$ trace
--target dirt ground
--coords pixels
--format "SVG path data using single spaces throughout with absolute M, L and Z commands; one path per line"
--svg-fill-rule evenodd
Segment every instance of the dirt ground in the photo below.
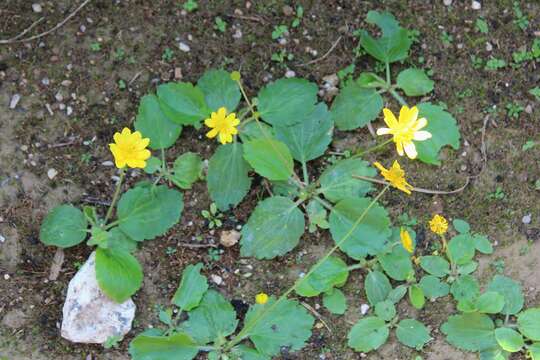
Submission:
M 218 242 L 220 230 L 210 231 L 200 212 L 211 204 L 203 181 L 185 192 L 185 208 L 180 224 L 162 238 L 144 244 L 138 254 L 145 271 L 144 287 L 134 296 L 137 312 L 133 330 L 116 349 L 70 343 L 59 337 L 62 307 L 68 282 L 92 250 L 83 245 L 66 250 L 61 274 L 56 281 L 47 280 L 55 252 L 38 241 L 40 222 L 47 211 L 59 203 L 94 204 L 111 200 L 115 170 L 105 162 L 112 160 L 107 146 L 114 132 L 133 123 L 140 98 L 161 83 L 180 77 L 185 81 L 195 81 L 209 68 L 240 69 L 251 96 L 269 80 L 282 77 L 289 70 L 322 86 L 322 78 L 355 63 L 355 75 L 376 65 L 366 56 L 355 58 L 354 51 L 358 43 L 353 31 L 366 26 L 364 20 L 368 10 L 390 10 L 404 26 L 420 32 L 407 63 L 394 65 L 394 71 L 412 65 L 433 70 L 436 91 L 425 100 L 444 102 L 457 119 L 463 139 L 460 151 L 444 150 L 442 168 L 408 162 L 411 183 L 423 188 L 456 189 L 471 175 L 471 183 L 459 194 L 448 196 L 415 195 L 410 197 L 393 192 L 382 200 L 395 218 L 404 212 L 419 219 L 415 231 L 425 233 L 427 242 L 435 240 L 424 228 L 433 211 L 442 211 L 447 217 L 468 219 L 474 231 L 487 234 L 496 245 L 494 255 L 482 257 L 480 273 L 484 284 L 497 270 L 522 282 L 528 306 L 540 306 L 540 190 L 540 145 L 523 151 L 523 145 L 530 140 L 540 142 L 540 102 L 527 92 L 540 84 L 539 62 L 530 61 L 512 67 L 512 53 L 529 46 L 540 33 L 540 2 L 522 0 L 519 5 L 530 23 L 524 31 L 517 26 L 511 0 L 484 0 L 480 10 L 471 9 L 471 1 L 455 1 L 448 7 L 441 0 L 337 1 L 199 1 L 196 12 L 182 12 L 182 0 L 93 0 L 57 31 L 31 42 L 0 45 L 0 237 L 0 309 L 0 359 L 128 359 L 127 346 L 134 335 L 151 325 L 157 325 L 156 305 L 168 304 L 186 264 L 204 261 L 207 275 L 218 274 L 225 282 L 215 287 L 232 299 L 251 301 L 260 289 L 277 295 L 333 243 L 326 231 L 302 237 L 301 245 L 285 257 L 268 262 L 240 258 L 238 248 L 224 249 L 220 256 L 205 248 L 189 248 L 179 243 Z M 283 354 L 282 359 L 364 359 L 346 347 L 346 333 L 360 316 L 360 305 L 367 302 L 361 287 L 362 270 L 354 272 L 345 288 L 350 306 L 344 316 L 334 316 L 321 308 L 321 315 L 332 329 L 315 329 L 308 345 L 299 353 Z M 473 355 L 460 353 L 446 343 L 438 328 L 455 309 L 449 298 L 443 298 L 419 312 L 401 303 L 400 314 L 419 318 L 431 328 L 433 339 L 421 353 L 400 345 L 393 336 L 379 351 L 368 354 L 367 359 L 413 359 L 418 354 L 429 360 L 476 359 Z M 1 0 L 0 5 L 0 40 L 14 37 L 41 17 L 45 18 L 27 36 L 51 29 L 77 7 L 79 0 Z M 217 143 L 203 139 L 204 131 L 188 128 L 169 154 L 171 160 L 188 149 L 209 158 Z M 258 199 L 266 195 L 256 179 L 250 193 L 237 209 L 225 213 L 224 230 L 246 222 Z M 373 141 L 367 130 L 335 133 L 332 151 L 340 151 Z M 284 45 L 270 36 L 275 25 L 292 23 L 294 16 L 283 6 L 301 4 L 306 10 L 299 26 L 291 30 Z M 471 57 L 505 59 L 507 67 L 495 70 L 474 67 Z M 489 26 L 488 34 L 478 33 L 474 23 L 481 16 Z M 272 62 L 272 54 L 283 50 L 295 58 Z M 214 28 L 216 15 L 228 24 L 224 33 Z M 508 103 L 523 109 L 516 117 L 508 116 Z M 14 110 L 9 105 L 16 93 L 22 97 Z M 42 4 L 42 13 L 32 11 L 32 2 Z M 143 178 L 145 174 L 133 172 L 130 182 Z M 317 161 L 312 172 L 317 174 L 323 161 Z M 189 51 L 180 50 L 179 42 L 189 46 Z M 386 105 L 397 110 L 398 104 L 392 101 Z M 312 307 L 321 300 L 308 299 Z M 325 54 L 340 37 L 335 49 Z

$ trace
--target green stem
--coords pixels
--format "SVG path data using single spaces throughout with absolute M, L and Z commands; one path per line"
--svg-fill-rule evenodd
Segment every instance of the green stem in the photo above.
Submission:
M 118 199 L 123 181 L 125 176 L 125 171 L 123 167 L 121 170 L 120 168 L 120 177 L 118 183 L 117 182 L 115 193 L 114 193 L 112 201 L 106 214 L 106 216 L 104 221 L 105 225 L 110 218 L 112 213 Z
M 392 138 L 389 139 L 383 142 L 365 150 L 361 151 L 357 151 L 355 155 L 352 156 L 352 158 L 355 158 L 360 157 L 366 154 L 377 150 L 383 147 L 392 142 Z
M 398 94 L 396 90 L 392 89 L 389 90 L 389 91 L 392 96 L 403 106 L 407 106 L 407 103 L 402 96 Z
M 331 211 L 333 210 L 333 206 L 331 204 L 317 196 L 313 198 L 315 199 L 314 200 L 318 202 L 323 206 L 329 210 Z
M 386 186 L 372 201 L 355 222 L 347 233 L 338 241 L 334 247 L 313 266 L 305 276 L 297 280 L 294 285 L 278 298 L 273 304 L 266 308 L 259 314 L 253 318 L 250 322 L 246 322 L 242 330 L 228 342 L 224 349 L 225 351 L 229 351 L 234 346 L 243 340 L 249 333 L 256 323 L 269 313 L 300 285 L 323 264 L 353 233 L 363 220 L 371 208 L 386 191 L 390 186 Z
M 364 268 L 365 266 L 365 264 L 363 263 L 358 263 L 347 267 L 348 272 L 349 271 L 352 271 L 358 269 Z
M 386 62 L 386 83 L 389 88 L 391 85 L 391 81 L 390 66 L 389 62 Z
M 302 167 L 304 182 L 306 185 L 307 187 L 309 184 L 309 177 L 306 162 L 304 161 L 302 161 Z

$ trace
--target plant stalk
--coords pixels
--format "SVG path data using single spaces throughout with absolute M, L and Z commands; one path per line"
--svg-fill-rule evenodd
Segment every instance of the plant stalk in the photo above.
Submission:
M 115 193 L 114 193 L 112 201 L 106 214 L 106 216 L 104 221 L 105 225 L 110 218 L 112 213 L 112 212 L 115 206 L 119 196 L 123 181 L 125 177 L 125 169 L 123 168 L 121 169 L 120 170 L 120 177 L 118 182 L 116 186 Z

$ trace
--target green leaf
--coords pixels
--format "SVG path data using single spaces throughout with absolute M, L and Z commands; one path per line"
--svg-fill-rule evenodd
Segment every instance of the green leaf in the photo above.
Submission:
M 429 93 L 433 90 L 434 85 L 434 81 L 427 76 L 423 70 L 419 69 L 412 68 L 408 68 L 400 72 L 397 78 L 397 85 L 404 91 L 407 96 L 420 96 L 425 95 Z
M 248 175 L 250 168 L 249 164 L 243 159 L 243 145 L 239 143 L 234 143 L 219 146 L 214 154 L 209 160 L 208 164 L 207 183 L 209 193 L 211 198 L 222 211 L 227 210 L 231 205 L 235 206 L 241 202 L 248 192 L 251 186 L 251 179 Z
M 178 157 L 175 161 L 173 167 L 173 174 L 171 178 L 174 184 L 183 189 L 191 189 L 191 185 L 201 178 L 202 175 L 203 165 L 201 158 L 197 153 L 187 152 Z
M 256 139 L 265 138 L 275 138 L 275 133 L 274 128 L 261 121 L 253 121 L 247 123 L 243 126 L 239 128 L 239 135 L 243 143 Z
M 418 285 L 412 284 L 409 288 L 409 299 L 412 305 L 417 309 L 421 309 L 424 307 L 425 301 L 424 293 L 421 287 Z
M 446 341 L 462 350 L 471 351 L 478 351 L 487 350 L 497 346 L 494 333 L 494 325 L 492 320 L 487 315 L 478 313 L 467 313 L 469 314 L 456 315 L 450 316 L 447 321 L 441 326 L 441 330 L 447 337 Z
M 438 278 L 432 275 L 427 275 L 422 277 L 419 283 L 419 285 L 427 298 L 434 299 L 448 295 L 450 288 L 447 283 L 443 282 Z
M 480 252 L 484 254 L 492 254 L 493 252 L 493 248 L 491 243 L 487 237 L 484 235 L 477 234 L 473 235 L 473 241 L 476 249 Z
M 528 349 L 528 353 L 527 353 L 531 358 L 531 360 L 540 360 L 540 343 L 534 343 L 530 345 L 529 345 L 527 351 Z
M 112 251 L 105 249 L 99 248 L 96 250 L 95 261 L 96 278 L 100 287 L 106 295 L 117 303 L 121 303 L 125 301 L 139 289 L 142 283 L 143 275 L 141 266 L 135 257 L 128 252 L 118 251 Z
M 304 79 L 294 78 L 281 79 L 271 83 L 262 89 L 258 95 L 258 109 L 263 119 L 272 125 L 285 127 L 298 123 L 304 119 L 309 114 L 313 112 L 317 98 L 318 87 L 314 84 Z
M 460 145 L 460 135 L 456 121 L 453 116 L 441 107 L 428 102 L 418 105 L 419 113 L 419 117 L 427 118 L 428 124 L 424 129 L 432 134 L 432 138 L 424 141 L 415 142 L 416 147 L 418 154 L 418 159 L 429 164 L 439 165 L 440 161 L 438 157 L 438 153 L 441 148 L 446 145 L 450 145 L 457 150 Z
M 148 240 L 164 234 L 179 221 L 183 208 L 183 196 L 178 190 L 170 189 L 166 186 L 158 186 L 154 187 L 136 187 L 129 190 L 122 195 L 118 203 L 118 207 L 117 211 L 120 229 L 131 238 L 138 241 Z
M 366 277 L 364 285 L 365 290 L 369 303 L 373 306 L 382 301 L 386 300 L 389 294 L 392 289 L 392 287 L 388 279 L 382 272 L 376 271 L 370 271 Z
M 492 314 L 496 314 L 502 311 L 505 303 L 505 299 L 502 295 L 497 292 L 491 291 L 487 291 L 478 297 L 476 301 L 476 307 L 479 313 L 483 313 Z
M 395 304 L 399 302 L 405 295 L 407 292 L 407 286 L 405 285 L 400 285 L 390 291 L 387 297 L 387 299 L 391 301 Z
M 107 248 L 113 251 L 122 251 L 130 253 L 137 249 L 137 242 L 124 234 L 118 227 L 114 227 L 108 231 L 109 235 L 107 239 Z
M 454 219 L 452 223 L 456 231 L 457 231 L 462 234 L 467 233 L 470 231 L 470 225 L 465 221 L 461 219 Z
M 405 319 L 400 321 L 397 325 L 396 330 L 396 335 L 399 341 L 403 344 L 409 347 L 414 348 L 417 350 L 421 350 L 431 339 L 429 332 L 425 325 L 418 321 L 413 319 Z
M 289 348 L 290 351 L 296 351 L 304 347 L 305 343 L 310 337 L 314 319 L 303 306 L 299 305 L 297 301 L 285 299 L 275 305 L 276 301 L 272 296 L 265 305 L 257 304 L 251 306 L 245 317 L 245 329 L 249 325 L 250 327 L 246 334 L 260 353 L 270 356 L 276 355 L 280 353 L 281 348 Z
M 420 259 L 420 266 L 428 273 L 437 277 L 444 277 L 450 273 L 450 266 L 448 262 L 443 258 L 439 256 L 422 256 Z
M 321 175 L 319 180 L 321 186 L 319 190 L 329 200 L 333 202 L 337 202 L 344 199 L 351 198 L 364 197 L 368 192 L 372 191 L 373 186 L 370 182 L 353 178 L 352 176 L 357 175 L 371 177 L 376 176 L 376 170 L 370 166 L 367 162 L 357 158 L 350 158 L 341 160 L 326 168 Z
M 450 290 L 453 296 L 456 301 L 461 301 L 465 300 L 469 301 L 474 302 L 476 298 L 480 292 L 480 288 L 478 283 L 476 279 L 469 275 L 462 275 L 455 280 L 452 284 Z
M 227 109 L 227 113 L 234 112 L 239 103 L 241 96 L 239 88 L 236 82 L 231 79 L 230 73 L 224 70 L 214 70 L 205 71 L 203 76 L 198 80 L 197 87 L 203 92 L 206 103 L 212 112 L 216 112 L 219 108 L 224 107 Z
M 479 355 L 479 360 L 508 360 L 510 355 L 511 354 L 505 351 L 497 345 L 496 346 L 496 347 L 489 349 L 481 351 Z
M 274 181 L 287 180 L 293 173 L 293 158 L 287 146 L 282 142 L 272 139 L 257 139 L 244 143 L 244 158 L 254 169 L 258 174 L 265 177 L 270 180 Z
M 384 320 L 377 317 L 367 317 L 358 321 L 351 330 L 348 335 L 348 346 L 359 352 L 369 352 L 377 349 L 386 342 L 389 334 L 389 330 Z
M 198 306 L 207 290 L 208 290 L 207 278 L 199 273 L 203 266 L 202 262 L 195 265 L 190 265 L 185 268 L 183 272 L 180 284 L 173 297 L 171 302 L 177 306 L 183 311 L 190 311 Z
M 142 97 L 139 107 L 137 117 L 134 124 L 136 130 L 141 132 L 143 138 L 149 138 L 150 142 L 149 147 L 155 150 L 168 148 L 174 144 L 182 132 L 182 126 L 171 121 L 162 111 L 157 97 L 153 93 Z
M 530 89 L 529 92 L 532 95 L 538 100 L 540 101 L 540 87 L 537 86 L 537 87 Z
M 279 196 L 275 196 L 261 201 L 257 206 L 242 230 L 241 249 L 241 256 L 254 256 L 258 259 L 270 259 L 278 256 L 283 255 L 293 249 L 298 243 L 300 238 L 304 232 L 305 223 L 303 214 L 297 207 L 294 202 L 287 198 Z
M 152 174 L 156 172 L 161 169 L 162 161 L 156 157 L 152 156 L 147 160 L 146 161 L 146 165 L 144 169 L 145 173 L 150 174 Z
M 519 331 L 525 336 L 529 339 L 535 341 L 540 341 L 540 308 L 533 308 L 524 311 L 518 315 L 517 320 Z
M 324 103 L 319 103 L 310 114 L 299 123 L 291 126 L 275 126 L 276 138 L 287 145 L 293 157 L 300 162 L 306 162 L 317 158 L 324 154 L 328 146 L 332 140 L 333 123 L 328 112 L 327 107 Z
M 475 250 L 475 246 L 471 236 L 468 234 L 461 234 L 454 237 L 449 241 L 448 246 L 448 255 L 451 261 L 452 262 L 458 265 L 462 265 L 467 264 L 474 258 Z
M 39 237 L 42 242 L 47 245 L 52 245 L 63 248 L 67 248 L 78 244 L 85 240 L 87 234 L 86 231 L 88 224 L 83 212 L 71 205 L 61 205 L 56 207 L 48 213 L 41 225 Z
M 298 281 L 298 284 L 295 288 L 296 293 L 301 296 L 310 297 L 319 295 L 320 293 L 329 291 L 334 287 L 342 287 L 346 282 L 349 274 L 347 265 L 343 260 L 336 256 L 331 256 L 326 260 L 310 275 Z
M 387 12 L 369 11 L 365 22 L 372 24 L 376 24 L 382 31 L 382 36 L 376 39 L 371 36 L 365 31 L 361 32 L 360 44 L 365 49 L 367 53 L 384 63 L 390 63 L 408 58 L 408 52 L 412 42 L 409 38 L 407 30 L 400 27 L 393 15 Z
M 383 87 L 387 84 L 384 80 L 374 73 L 370 72 L 362 72 L 356 81 L 361 87 L 370 88 L 376 88 Z
M 505 300 L 505 304 L 503 309 L 502 309 L 501 313 L 505 315 L 513 315 L 519 313 L 523 307 L 524 303 L 524 298 L 520 284 L 510 278 L 500 275 L 496 275 L 493 279 L 488 286 L 487 291 L 495 291 L 499 293 L 504 296 Z
M 203 93 L 198 87 L 194 87 L 191 83 L 179 82 L 170 82 L 157 87 L 157 94 L 161 109 L 166 116 L 172 121 L 178 124 L 185 125 L 195 125 L 210 115 L 210 110 L 206 105 Z
M 389 300 L 383 300 L 385 301 L 378 302 L 375 306 L 375 314 L 380 318 L 386 321 L 390 321 L 394 318 L 396 314 L 396 310 L 393 302 Z
M 504 351 L 513 352 L 517 352 L 521 350 L 525 345 L 523 338 L 519 333 L 514 330 L 507 328 L 502 327 L 495 330 L 495 337 L 498 343 Z
M 238 325 L 238 321 L 236 318 L 236 313 L 232 305 L 219 293 L 213 290 L 208 290 L 204 295 L 199 305 L 193 310 L 189 312 L 189 318 L 182 326 L 183 330 L 190 334 L 197 343 L 202 344 L 206 344 L 223 338 L 233 333 Z
M 329 217 L 331 235 L 336 244 L 340 243 L 339 248 L 349 256 L 357 260 L 361 259 L 368 255 L 375 255 L 381 252 L 386 244 L 392 232 L 390 226 L 390 220 L 387 212 L 382 206 L 375 204 L 370 208 L 361 220 L 359 224 L 355 225 L 360 217 L 368 207 L 372 200 L 368 198 L 353 198 L 342 200 L 335 205 Z
M 337 289 L 333 289 L 329 292 L 326 292 L 323 296 L 323 304 L 331 313 L 336 314 L 344 314 L 346 310 L 347 306 L 347 302 L 345 296 L 341 290 Z
M 191 360 L 198 354 L 198 346 L 189 335 L 180 332 L 169 336 L 163 336 L 139 335 L 132 340 L 129 346 L 129 352 L 133 360 Z
M 270 358 L 269 357 L 258 352 L 258 351 L 243 344 L 239 344 L 241 345 L 236 346 L 231 349 L 231 353 L 238 357 L 238 359 L 243 360 L 270 360 Z M 233 357 L 233 359 L 237 359 L 235 358 Z
M 358 82 L 349 82 L 340 92 L 336 97 L 332 104 L 331 111 L 331 116 L 336 125 L 339 130 L 352 130 L 366 125 L 377 117 L 383 108 L 383 100 L 379 93 L 374 89 L 362 87 Z
M 466 274 L 470 274 L 476 270 L 478 266 L 478 263 L 474 261 L 472 261 L 464 265 L 458 265 L 457 270 L 458 274 L 462 275 Z
M 414 274 L 414 272 L 411 260 L 410 255 L 402 246 L 393 246 L 391 253 L 383 253 L 378 256 L 379 263 L 380 263 L 383 269 L 389 277 L 395 280 L 402 281 L 406 280 L 412 274 Z

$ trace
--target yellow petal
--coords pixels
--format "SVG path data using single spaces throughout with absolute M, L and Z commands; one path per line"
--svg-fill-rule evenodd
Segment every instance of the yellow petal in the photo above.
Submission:
M 129 128 L 125 127 L 125 129 L 124 127 L 121 134 L 124 136 L 127 136 L 131 134 L 131 130 Z
M 418 131 L 414 133 L 414 135 L 413 139 L 417 141 L 423 141 L 428 139 L 432 137 L 432 135 L 430 132 L 426 131 Z
M 396 149 L 399 155 L 399 156 L 403 156 L 404 154 L 403 147 L 403 143 L 401 142 L 396 142 Z
M 389 109 L 385 108 L 383 109 L 384 119 L 384 120 L 387 125 L 389 128 L 393 128 L 397 127 L 398 123 L 398 122 L 394 114 Z
M 414 131 L 417 131 L 421 129 L 427 125 L 427 119 L 425 118 L 420 118 L 416 123 L 413 128 Z
M 387 171 L 386 170 L 379 162 L 374 162 L 373 165 L 378 168 L 381 172 L 383 171 Z
M 218 130 L 214 128 L 205 135 L 209 138 L 213 138 L 217 136 L 218 134 Z
M 211 128 L 215 127 L 215 119 L 213 118 L 206 118 L 204 122 L 206 126 Z
M 218 109 L 217 115 L 222 118 L 226 117 L 226 115 L 227 111 L 225 107 L 222 107 Z
M 417 153 L 416 148 L 413 142 L 409 142 L 404 144 L 404 148 L 405 152 L 410 159 L 414 159 L 417 157 Z
M 408 122 L 409 120 L 409 110 L 408 106 L 404 105 L 400 110 L 399 117 L 399 122 L 400 124 L 404 124 Z
M 382 135 L 386 135 L 390 133 L 391 131 L 391 129 L 387 128 L 381 128 L 377 129 L 377 130 L 376 134 L 380 136 Z

